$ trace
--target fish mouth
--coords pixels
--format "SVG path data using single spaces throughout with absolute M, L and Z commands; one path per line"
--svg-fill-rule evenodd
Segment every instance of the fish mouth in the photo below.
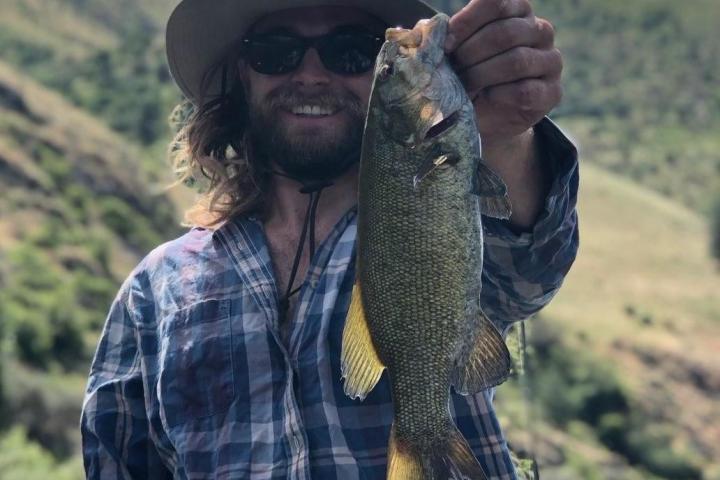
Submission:
M 447 18 L 442 15 L 436 15 L 434 18 L 419 20 L 413 29 L 391 28 L 386 31 L 386 40 L 395 43 L 397 47 L 399 55 L 408 57 L 417 55 L 419 51 L 439 48 L 441 52 L 447 28 Z

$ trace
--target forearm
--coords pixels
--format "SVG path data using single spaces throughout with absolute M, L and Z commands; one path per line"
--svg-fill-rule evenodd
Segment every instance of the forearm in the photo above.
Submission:
M 483 161 L 496 173 L 502 178 L 508 189 L 508 193 L 512 207 L 512 215 L 509 220 L 509 227 L 517 233 L 531 231 L 541 212 L 550 187 L 549 174 L 542 160 L 534 130 L 530 129 L 526 132 L 509 140 L 501 141 L 483 141 Z
M 535 126 L 535 139 L 542 154 L 542 162 L 548 178 L 548 191 L 543 200 L 537 217 L 529 231 L 517 233 L 507 221 L 488 217 L 483 217 L 484 237 L 484 251 L 483 282 L 481 303 L 486 314 L 503 330 L 513 322 L 524 319 L 535 313 L 547 304 L 559 289 L 576 256 L 579 243 L 579 234 L 576 207 L 579 180 L 577 152 L 574 146 L 549 119 L 545 119 Z

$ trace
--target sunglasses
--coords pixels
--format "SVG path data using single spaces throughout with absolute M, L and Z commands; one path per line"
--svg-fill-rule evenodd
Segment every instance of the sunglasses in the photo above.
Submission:
M 330 72 L 343 75 L 355 75 L 365 73 L 373 68 L 377 56 L 385 39 L 364 29 L 350 27 L 338 29 L 325 35 L 314 37 L 303 37 L 287 33 L 270 33 L 252 34 L 242 39 L 241 56 L 258 73 L 269 75 L 278 75 L 290 73 L 299 67 L 308 48 L 316 48 L 323 66 Z

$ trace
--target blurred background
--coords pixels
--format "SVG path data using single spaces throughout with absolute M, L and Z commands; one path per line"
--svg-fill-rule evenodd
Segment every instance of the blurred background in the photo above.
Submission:
M 578 143 L 581 151 L 581 251 L 562 291 L 548 308 L 528 323 L 528 345 L 524 363 L 515 331 L 509 340 L 523 374 L 499 388 L 496 403 L 513 449 L 522 457 L 536 456 L 544 479 L 720 479 L 720 120 L 720 2 L 716 0 L 537 0 L 535 11 L 555 23 L 558 43 L 566 58 L 564 103 L 551 115 Z M 184 189 L 164 190 L 173 181 L 165 152 L 172 133 L 167 117 L 181 98 L 168 75 L 163 52 L 163 23 L 177 0 L 0 0 L 0 480 L 83 479 L 77 426 L 89 364 L 109 306 L 122 280 L 151 248 L 184 232 L 178 222 L 193 193 Z M 462 1 L 436 1 L 432 3 L 450 13 L 462 6 Z

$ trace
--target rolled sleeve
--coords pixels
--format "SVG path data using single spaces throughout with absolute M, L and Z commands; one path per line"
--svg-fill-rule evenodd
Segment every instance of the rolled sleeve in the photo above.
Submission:
M 112 305 L 92 364 L 84 401 L 80 424 L 82 439 L 82 449 L 86 478 L 107 480 L 122 479 L 172 478 L 161 462 L 153 443 L 149 440 L 140 355 L 138 345 L 135 324 L 128 306 L 126 290 L 124 287 Z
M 579 233 L 576 207 L 579 178 L 577 149 L 554 123 L 546 118 L 535 127 L 536 135 L 540 142 L 540 147 L 551 173 L 552 184 L 543 209 L 531 232 L 517 234 L 511 230 L 507 221 L 483 217 L 485 241 L 483 277 L 482 304 L 487 315 L 503 330 L 515 322 L 528 318 L 549 303 L 557 292 L 576 257 L 579 244 Z

